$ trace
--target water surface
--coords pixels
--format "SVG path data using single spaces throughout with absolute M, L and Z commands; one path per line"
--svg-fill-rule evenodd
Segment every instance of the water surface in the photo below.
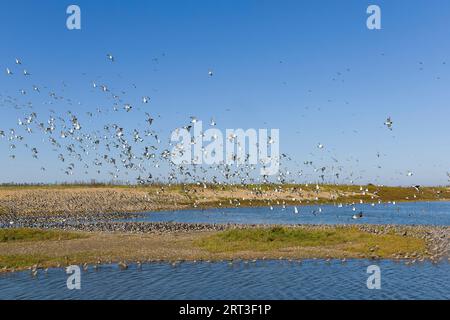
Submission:
M 294 207 L 273 207 L 273 211 L 268 207 L 234 208 L 197 209 L 178 211 L 166 211 L 145 213 L 137 218 L 132 218 L 124 221 L 168 222 L 167 221 L 190 223 L 227 223 L 250 224 L 352 224 L 357 223 L 374 224 L 441 225 L 450 226 L 450 202 L 405 202 L 394 204 L 377 204 L 373 206 L 369 204 L 359 204 L 352 206 L 323 205 L 305 206 L 297 206 L 298 213 L 294 213 Z M 363 216 L 360 220 L 351 218 L 359 212 L 363 212 Z
M 135 265 L 122 272 L 116 265 L 103 265 L 99 271 L 89 270 L 81 275 L 81 290 L 68 290 L 66 286 L 67 277 L 63 269 L 50 269 L 47 274 L 42 271 L 34 279 L 29 272 L 0 275 L 0 299 L 450 299 L 450 264 L 446 262 L 436 265 L 426 262 L 409 266 L 403 262 L 355 260 L 350 260 L 345 263 L 335 259 L 330 262 L 320 260 L 306 260 L 300 263 L 296 261 L 270 261 L 245 262 L 241 261 L 231 265 L 227 262 L 205 263 L 182 263 L 176 267 L 166 263 L 143 264 L 141 270 Z M 368 290 L 366 283 L 368 276 L 366 267 L 375 263 L 381 267 L 381 290 Z

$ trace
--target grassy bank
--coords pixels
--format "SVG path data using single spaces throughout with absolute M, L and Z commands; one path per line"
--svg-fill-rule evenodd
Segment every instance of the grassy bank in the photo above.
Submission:
M 427 246 L 426 242 L 409 229 L 408 236 L 401 236 L 397 234 L 376 234 L 364 231 L 357 227 L 304 226 L 300 227 L 284 227 L 233 229 L 220 232 L 200 232 L 196 231 L 170 234 L 151 234 L 91 233 L 19 229 L 1 230 L 0 253 L 0 270 L 23 269 L 36 265 L 42 268 L 86 263 L 91 264 L 100 262 L 105 263 L 124 261 L 161 261 L 252 259 L 274 259 L 333 258 L 398 258 L 402 256 L 426 257 L 425 251 Z
M 218 233 L 201 240 L 197 243 L 203 248 L 214 253 L 252 251 L 270 252 L 280 250 L 294 250 L 297 248 L 306 248 L 317 249 L 317 251 L 338 250 L 347 255 L 365 256 L 366 257 L 375 255 L 381 258 L 388 258 L 395 254 L 400 252 L 407 253 L 423 253 L 425 249 L 425 241 L 414 237 L 405 237 L 393 234 L 387 234 L 379 235 L 361 231 L 356 227 L 336 227 L 328 230 L 292 228 L 284 227 L 276 227 L 268 229 L 253 229 L 231 230 Z
M 44 230 L 25 228 L 18 229 L 0 229 L 0 245 L 6 247 L 13 244 L 16 245 L 26 247 L 31 243 L 36 243 L 45 245 L 45 243 L 62 241 L 86 238 L 88 236 L 85 234 L 55 230 Z M 19 250 L 16 254 L 8 255 L 3 255 L 0 250 L 0 268 L 22 268 L 27 267 L 44 262 L 50 265 L 57 265 L 60 258 L 48 256 L 40 253 L 38 254 L 31 252 L 27 254 L 22 254 Z

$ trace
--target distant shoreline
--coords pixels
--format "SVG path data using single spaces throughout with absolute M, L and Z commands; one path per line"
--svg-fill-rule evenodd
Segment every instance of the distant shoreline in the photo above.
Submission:
M 364 186 L 326 185 L 253 185 L 244 186 L 194 185 L 158 185 L 134 187 L 122 186 L 54 186 L 0 186 L 0 218 L 8 216 L 40 216 L 44 215 L 55 216 L 65 215 L 70 216 L 86 216 L 90 215 L 127 214 L 154 211 L 244 207 L 322 205 L 362 203 L 371 204 L 394 202 L 450 201 L 450 187 L 428 187 L 420 188 Z

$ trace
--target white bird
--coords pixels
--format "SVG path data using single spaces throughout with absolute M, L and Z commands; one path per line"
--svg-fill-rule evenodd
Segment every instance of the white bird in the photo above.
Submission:
M 108 53 L 107 56 L 108 59 L 112 62 L 114 62 L 115 61 L 113 56 L 112 55 Z
M 214 71 L 210 70 L 209 69 L 208 74 L 210 77 L 213 76 L 213 72 Z
M 324 147 L 324 145 L 320 143 L 319 143 L 317 147 L 320 149 L 323 149 Z
M 148 96 L 144 96 L 142 99 L 142 102 L 146 104 L 147 103 L 151 100 L 150 99 Z
M 125 104 L 124 108 L 126 111 L 127 112 L 131 111 L 132 107 L 130 104 Z
M 22 64 L 21 61 L 17 58 L 15 58 L 15 63 L 19 65 Z
M 297 207 L 295 205 L 294 209 L 294 213 L 297 214 L 299 213 L 297 212 L 299 212 Z
M 391 117 L 388 117 L 386 121 L 385 120 L 384 125 L 386 125 L 388 129 L 392 131 L 393 121 L 392 122 Z
M 363 213 L 361 212 L 359 212 L 359 213 L 352 216 L 353 219 L 358 219 L 363 217 Z
M 6 72 L 8 75 L 12 75 L 13 74 L 11 70 L 8 68 L 6 68 Z

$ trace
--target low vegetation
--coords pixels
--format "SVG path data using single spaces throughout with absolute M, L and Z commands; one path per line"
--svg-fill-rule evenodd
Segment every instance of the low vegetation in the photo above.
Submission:
M 42 263 L 44 261 L 48 263 L 53 260 L 49 257 L 44 255 L 26 254 L 16 254 L 12 255 L 0 255 L 0 268 L 15 269 L 21 269 Z
M 197 245 L 213 253 L 235 252 L 248 251 L 270 251 L 290 248 L 295 249 L 308 248 L 322 250 L 337 250 L 352 256 L 356 255 L 367 256 L 375 255 L 381 258 L 386 258 L 400 252 L 405 253 L 424 253 L 426 245 L 424 240 L 412 237 L 407 237 L 391 234 L 378 235 L 362 231 L 355 227 L 337 227 L 326 229 L 315 229 L 280 227 L 274 227 L 272 228 L 257 228 L 233 230 L 224 231 L 207 237 L 198 241 Z
M 53 230 L 45 230 L 26 228 L 19 228 L 17 229 L 0 229 L 0 243 L 21 241 L 26 242 L 33 241 L 68 240 L 81 238 L 86 236 L 78 233 Z

